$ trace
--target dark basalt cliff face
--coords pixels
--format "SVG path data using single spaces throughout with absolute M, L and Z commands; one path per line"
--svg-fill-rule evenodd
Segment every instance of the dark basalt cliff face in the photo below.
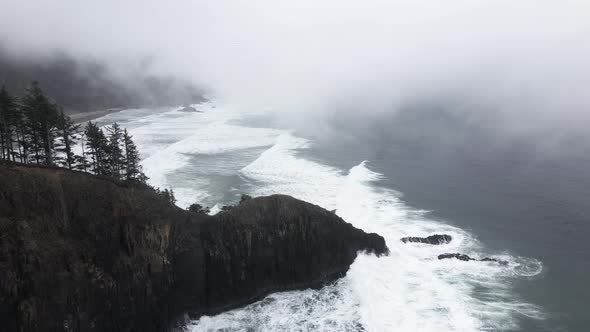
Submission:
M 151 189 L 123 184 L 113 180 L 60 169 L 0 165 L 0 326 L 2 331 L 168 331 L 185 312 L 195 316 L 214 313 L 254 301 L 274 291 L 321 286 L 343 275 L 361 250 L 378 254 L 387 253 L 384 239 L 376 234 L 367 234 L 320 207 L 285 196 L 277 195 L 249 200 L 227 212 L 212 216 L 190 213 L 169 204 Z

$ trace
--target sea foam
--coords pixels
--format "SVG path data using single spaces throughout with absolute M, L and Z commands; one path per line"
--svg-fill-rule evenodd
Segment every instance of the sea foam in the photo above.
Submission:
M 494 263 L 437 260 L 438 254 L 445 252 L 462 252 L 478 257 L 488 254 L 474 237 L 458 228 L 428 219 L 425 211 L 412 209 L 405 205 L 397 192 L 375 185 L 383 176 L 370 170 L 366 161 L 354 167 L 346 174 L 340 170 L 300 157 L 298 152 L 311 146 L 310 141 L 288 134 L 279 136 L 276 144 L 265 152 L 255 161 L 242 169 L 242 174 L 262 184 L 251 192 L 255 195 L 283 193 L 315 203 L 328 209 L 336 209 L 337 214 L 357 227 L 369 232 L 376 232 L 384 236 L 391 251 L 390 256 L 378 258 L 372 255 L 360 255 L 351 267 L 346 277 L 335 284 L 320 290 L 311 290 L 273 294 L 264 301 L 213 317 L 204 317 L 191 325 L 192 331 L 239 330 L 281 331 L 286 328 L 304 331 L 315 329 L 322 331 L 363 330 L 372 331 L 470 331 L 511 329 L 517 327 L 519 314 L 540 318 L 541 314 L 537 307 L 518 300 L 512 295 L 508 279 L 521 276 L 517 271 L 522 260 L 535 267 L 535 273 L 539 273 L 542 265 L 538 261 L 508 256 L 500 257 L 512 261 L 506 268 Z M 403 244 L 399 239 L 404 236 L 426 236 L 435 233 L 452 234 L 453 240 L 450 244 L 441 246 Z M 276 317 L 286 318 L 291 325 Z

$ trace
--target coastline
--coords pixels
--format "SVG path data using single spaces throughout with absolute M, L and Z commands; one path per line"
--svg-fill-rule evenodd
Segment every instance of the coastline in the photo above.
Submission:
M 115 108 L 111 108 L 100 110 L 85 112 L 79 112 L 75 113 L 67 114 L 70 118 L 75 124 L 79 124 L 97 119 L 106 115 L 119 112 L 124 110 L 136 108 L 137 107 L 117 107 Z M 203 99 L 203 100 L 197 103 L 190 104 L 178 105 L 179 108 L 190 108 L 192 112 L 197 112 L 202 113 L 202 111 L 197 110 L 192 106 L 197 104 L 201 104 L 208 101 L 207 99 Z M 159 106 L 153 108 L 170 107 L 176 107 L 174 106 Z
M 4 282 L 0 290 L 0 326 L 7 331 L 54 331 L 73 326 L 79 331 L 111 331 L 115 330 L 157 332 L 172 331 L 184 324 L 186 315 L 195 319 L 244 306 L 259 300 L 274 292 L 320 288 L 344 276 L 360 252 L 372 253 L 378 256 L 389 253 L 384 238 L 374 233 L 366 233 L 319 206 L 284 195 L 273 195 L 245 200 L 228 210 L 213 216 L 181 209 L 153 188 L 140 183 L 126 183 L 114 177 L 96 175 L 62 168 L 9 163 L 0 167 L 0 181 L 3 185 L 0 205 L 3 209 L 0 228 L 9 232 L 2 233 L 0 276 Z M 21 242 L 32 244 L 22 250 Z M 31 197 L 37 203 L 30 205 Z
M 94 120 L 103 116 L 121 111 L 125 109 L 126 108 L 109 108 L 111 109 L 93 111 L 89 112 L 81 112 L 77 113 L 69 114 L 69 116 L 74 123 L 78 124 Z

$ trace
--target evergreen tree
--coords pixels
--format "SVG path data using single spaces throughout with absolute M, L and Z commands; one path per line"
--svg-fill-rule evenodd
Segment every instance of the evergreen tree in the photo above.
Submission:
M 123 132 L 118 124 L 115 122 L 111 127 L 107 127 L 108 137 L 108 147 L 110 167 L 111 175 L 116 178 L 120 178 L 125 167 L 125 157 L 122 150 L 121 146 L 124 142 Z
M 67 168 L 93 172 L 98 175 L 110 175 L 117 178 L 144 183 L 149 179 L 142 171 L 139 153 L 131 135 L 116 123 L 106 128 L 108 136 L 98 125 L 89 120 L 82 133 L 79 129 L 80 125 L 76 124 L 48 97 L 44 93 L 37 82 L 33 82 L 19 105 L 17 98 L 9 94 L 3 86 L 0 90 L 0 160 L 19 161 L 23 163 L 34 162 L 38 164 L 55 165 Z M 167 190 L 158 193 L 166 196 L 173 205 L 176 201 L 173 190 Z M 82 154 L 78 156 L 75 151 L 80 143 Z
M 247 201 L 252 199 L 252 197 L 246 194 L 242 194 L 240 199 L 239 204 L 241 204 Z
M 123 134 L 123 142 L 125 153 L 124 159 L 125 161 L 124 165 L 125 175 L 126 180 L 133 181 L 138 181 L 144 184 L 148 179 L 142 171 L 142 168 L 140 164 L 140 157 L 136 146 L 132 139 L 132 137 L 127 131 L 127 129 L 124 129 Z
M 87 153 L 91 156 L 93 172 L 97 175 L 108 175 L 110 172 L 109 168 L 108 147 L 108 141 L 101 128 L 100 128 L 93 122 L 89 121 L 85 129 L 84 133 L 87 139 L 86 145 Z
M 170 204 L 175 205 L 176 201 L 177 201 L 174 195 L 172 188 L 169 190 L 166 188 L 162 191 L 157 190 L 157 191 L 164 199 L 170 203 Z
M 17 150 L 15 153 L 14 143 L 18 143 L 18 130 L 19 126 L 22 121 L 22 116 L 20 108 L 17 102 L 17 98 L 9 94 L 3 86 L 0 90 L 0 159 L 16 161 L 16 158 L 19 154 Z
M 76 133 L 80 126 L 73 123 L 69 116 L 66 115 L 60 110 L 58 121 L 57 120 L 58 138 L 55 150 L 62 154 L 56 158 L 56 163 L 61 166 L 70 169 L 74 169 L 76 164 L 80 162 L 79 157 L 74 153 L 73 148 L 79 139 Z
M 176 199 L 172 188 L 170 188 L 170 202 L 174 205 L 177 201 L 177 199 Z
M 234 206 L 232 205 L 225 205 L 220 208 L 220 209 L 222 212 L 226 212 L 234 208 Z
M 3 86 L 0 90 L 0 146 L 1 154 L 5 159 L 14 161 L 18 160 L 26 164 L 28 156 L 28 143 L 26 137 L 25 119 L 23 113 L 21 105 L 19 105 L 17 98 L 9 94 Z
M 7 96 L 9 100 L 9 96 L 3 85 L 0 91 L 0 158 L 3 160 L 10 160 L 10 155 L 8 145 L 10 144 L 11 138 L 9 128 L 10 126 L 7 117 L 7 110 L 5 105 Z
M 196 203 L 192 203 L 187 209 L 189 211 L 199 214 L 209 214 L 210 212 L 210 208 L 208 207 L 203 208 L 200 204 Z
M 84 133 L 80 133 L 78 137 L 79 139 L 81 151 L 81 155 L 75 155 L 75 169 L 86 172 L 88 172 L 90 168 L 90 166 L 87 160 L 86 155 L 85 141 L 85 137 Z
M 28 89 L 20 104 L 17 98 L 9 94 L 3 86 L 0 90 L 0 160 L 20 161 L 22 163 L 34 162 L 38 164 L 56 165 L 70 169 L 74 169 L 91 172 L 98 175 L 110 175 L 117 178 L 144 183 L 149 179 L 142 171 L 139 153 L 131 135 L 116 123 L 106 128 L 107 134 L 97 125 L 90 120 L 86 125 L 83 132 L 79 131 L 80 125 L 76 124 L 48 97 L 44 93 L 37 82 L 33 82 Z M 173 190 L 157 191 L 169 200 L 173 205 L 176 201 Z M 79 143 L 81 147 L 81 155 L 74 153 Z
M 37 82 L 33 82 L 28 90 L 28 94 L 23 97 L 23 111 L 26 117 L 26 128 L 30 141 L 30 147 L 34 154 L 34 158 L 37 164 L 43 163 L 49 165 L 53 165 L 54 149 L 54 143 L 56 136 L 56 126 L 59 118 L 59 114 L 57 105 L 51 101 L 43 92 Z

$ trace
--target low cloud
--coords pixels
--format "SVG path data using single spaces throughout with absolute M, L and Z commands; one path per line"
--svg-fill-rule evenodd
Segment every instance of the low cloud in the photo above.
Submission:
M 284 113 L 286 118 L 331 117 L 340 112 L 362 112 L 376 116 L 398 111 L 409 105 L 427 103 L 460 112 L 464 118 L 495 128 L 508 135 L 537 135 L 544 133 L 584 132 L 590 118 L 590 5 L 587 1 L 505 0 L 408 0 L 270 1 L 106 1 L 95 2 L 64 0 L 17 1 L 5 0 L 0 13 L 0 43 L 13 54 L 25 57 L 50 57 L 60 51 L 79 58 L 94 59 L 108 65 L 114 75 L 133 77 L 132 73 L 145 72 L 177 76 L 208 88 L 211 93 L 242 107 L 269 107 Z

